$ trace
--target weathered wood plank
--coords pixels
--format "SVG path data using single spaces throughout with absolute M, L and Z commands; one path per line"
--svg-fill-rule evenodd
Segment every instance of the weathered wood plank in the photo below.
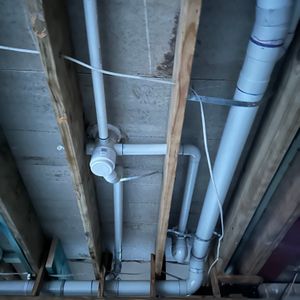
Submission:
M 34 272 L 39 270 L 45 239 L 40 225 L 20 175 L 5 138 L 0 127 L 0 208 L 0 213 L 18 243 L 22 249 L 25 256 Z
M 155 255 L 153 254 L 151 254 L 151 258 L 150 265 L 151 269 L 150 280 L 150 297 L 151 297 L 155 298 L 156 296 L 156 288 L 155 281 L 156 277 L 155 270 Z
M 211 270 L 209 275 L 211 284 L 212 291 L 215 298 L 220 298 L 221 296 L 221 295 L 218 278 L 217 269 L 215 265 Z M 212 257 L 209 257 L 209 265 L 213 265 L 212 264 L 214 260 L 214 257 L 210 256 Z
M 160 206 L 157 236 L 156 243 L 156 274 L 160 274 L 161 272 L 168 226 L 171 203 L 176 173 L 177 164 L 177 160 L 182 130 L 186 104 L 186 99 L 188 92 L 190 81 L 190 77 L 194 53 L 202 1 L 200 0 L 190 0 L 188 1 L 182 0 L 176 41 L 173 74 L 173 79 L 174 83 L 169 110 L 169 115 L 167 137 L 167 153 L 165 158 L 164 167 L 163 183 Z
M 84 136 L 85 138 L 82 104 L 74 68 L 61 57 L 61 54 L 71 55 L 71 46 L 67 13 L 64 5 L 64 1 L 56 0 L 28 0 L 27 3 L 33 30 L 37 38 L 42 62 L 44 67 L 49 87 L 52 97 L 52 101 L 58 125 L 65 149 L 70 168 L 79 208 L 85 233 L 88 243 L 89 251 L 94 263 L 95 274 L 98 278 L 100 271 L 101 250 L 100 239 L 100 223 L 93 179 L 88 166 L 87 158 L 84 152 Z
M 46 274 L 46 264 L 50 253 L 49 249 L 45 248 L 48 249 L 44 252 L 42 260 L 41 265 L 37 274 L 32 290 L 31 295 L 34 296 L 39 296 L 42 288 L 44 278 Z
M 226 216 L 225 233 L 220 254 L 223 262 L 219 269 L 224 269 L 227 265 L 242 237 L 261 200 L 282 160 L 300 125 L 300 99 L 299 95 L 300 91 L 300 37 L 298 33 L 297 40 L 293 43 L 292 48 L 287 58 L 283 76 L 279 85 L 271 106 L 265 118 L 263 125 L 255 142 L 255 146 L 250 154 L 249 159 L 238 188 L 232 201 L 231 208 Z
M 279 244 L 295 221 L 300 217 L 300 198 L 299 194 L 300 178 L 300 154 L 299 152 L 292 162 L 291 165 L 277 189 L 270 204 L 267 208 L 263 216 L 263 217 L 257 225 L 247 246 L 243 252 L 241 259 L 239 260 L 238 267 L 241 274 L 257 274 L 266 262 L 272 253 Z

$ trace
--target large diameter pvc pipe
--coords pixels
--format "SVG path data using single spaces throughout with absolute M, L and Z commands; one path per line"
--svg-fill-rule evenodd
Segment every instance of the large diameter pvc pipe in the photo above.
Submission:
M 97 6 L 97 0 L 83 0 L 84 7 L 85 21 L 86 27 L 88 46 L 89 49 L 90 63 L 92 67 L 98 69 L 102 69 L 101 46 L 100 41 L 99 28 Z M 95 70 L 91 70 L 92 78 L 97 120 L 99 137 L 102 140 L 106 140 L 108 137 L 107 114 L 106 111 L 105 94 L 103 76 L 103 74 Z
M 262 98 L 267 86 L 274 66 L 281 52 L 287 33 L 291 12 L 292 1 L 271 0 L 257 1 L 256 16 L 256 21 L 250 39 L 244 64 L 238 81 L 234 99 L 241 101 L 258 101 Z M 214 177 L 221 203 L 223 203 L 227 193 L 256 114 L 258 108 L 232 107 L 229 113 L 213 168 Z M 202 257 L 207 254 L 209 243 L 216 225 L 219 216 L 218 201 L 212 182 L 210 181 L 206 194 L 197 229 L 196 235 L 200 242 L 198 247 L 193 249 L 195 256 Z

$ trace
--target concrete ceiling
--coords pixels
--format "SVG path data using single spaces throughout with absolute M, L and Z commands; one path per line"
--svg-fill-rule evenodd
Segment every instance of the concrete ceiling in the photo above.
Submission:
M 62 144 L 51 105 L 47 85 L 38 55 L 2 52 L 0 62 L 0 121 L 23 179 L 44 230 L 50 236 L 57 236 L 61 241 L 68 258 L 88 258 L 89 254 L 64 152 L 58 150 Z M 170 77 L 179 4 L 178 0 L 147 0 L 152 67 L 150 72 L 148 60 L 148 51 L 145 34 L 145 22 L 143 1 L 137 0 L 99 0 L 100 25 L 102 34 L 104 67 L 109 70 L 126 73 Z M 238 1 L 206 0 L 203 4 L 192 75 L 192 86 L 203 95 L 218 96 L 228 98 L 232 96 L 245 53 L 250 31 L 253 23 L 255 1 Z M 105 81 L 109 122 L 120 127 L 127 134 L 129 143 L 163 143 L 165 139 L 171 89 L 168 85 L 107 77 Z M 154 251 L 161 187 L 162 173 L 125 184 L 124 223 L 124 247 L 123 254 L 125 260 L 150 260 L 150 254 Z M 30 31 L 23 1 L 0 0 L 0 44 L 35 49 L 35 42 Z M 82 5 L 81 0 L 68 0 L 67 5 L 75 57 L 89 63 Z M 95 178 L 103 231 L 104 247 L 113 251 L 113 214 L 112 187 L 101 179 Z M 227 114 L 227 108 L 205 105 L 208 131 L 208 143 L 212 158 L 214 158 Z M 187 107 L 182 142 L 198 145 L 204 155 L 198 104 L 188 102 Z M 86 126 L 96 124 L 90 72 L 78 66 L 77 71 L 84 108 Z M 163 171 L 163 157 L 131 157 L 122 160 L 127 175 L 137 175 L 154 170 Z M 203 154 L 189 222 L 191 232 L 195 227 L 208 181 L 208 172 Z M 176 225 L 180 207 L 186 169 L 186 160 L 180 158 L 169 227 Z M 72 272 L 82 274 L 76 278 L 91 278 L 93 272 L 90 264 L 72 262 Z

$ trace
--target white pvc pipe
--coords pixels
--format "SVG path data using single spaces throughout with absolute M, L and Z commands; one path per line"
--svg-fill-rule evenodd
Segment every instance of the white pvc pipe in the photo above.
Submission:
M 262 98 L 267 86 L 274 66 L 281 52 L 288 31 L 291 12 L 292 1 L 270 0 L 260 0 L 257 2 L 256 15 L 256 20 L 248 47 L 244 64 L 238 81 L 234 99 L 241 101 L 258 101 Z M 229 113 L 213 168 L 213 173 L 221 203 L 223 203 L 227 193 L 243 149 L 245 144 L 258 108 L 232 107 Z M 210 181 L 206 194 L 197 229 L 196 234 L 199 240 L 199 246 L 193 250 L 196 257 L 202 257 L 207 254 L 209 243 L 214 231 L 219 216 L 218 201 L 212 182 Z
M 102 69 L 101 46 L 100 41 L 99 28 L 97 6 L 97 0 L 83 0 L 84 7 L 85 21 L 86 27 L 88 46 L 89 50 L 90 62 L 91 66 L 98 69 Z M 102 140 L 106 140 L 108 137 L 108 131 L 107 118 L 105 98 L 105 92 L 104 87 L 103 74 L 95 70 L 91 70 L 93 86 L 95 104 L 99 138 Z
M 121 272 L 122 252 L 122 246 L 123 224 L 123 182 L 119 181 L 119 182 L 114 184 L 113 186 L 114 194 L 114 216 L 115 240 L 114 267 L 114 271 L 113 271 L 116 275 Z M 122 173 L 122 170 L 118 171 Z
M 197 177 L 198 169 L 201 157 L 199 149 L 193 145 L 181 145 L 179 151 L 179 155 L 184 155 L 190 157 L 187 174 L 182 206 L 180 216 L 178 230 L 179 232 L 184 233 L 186 229 L 190 208 L 195 185 Z M 167 151 L 167 144 L 115 144 L 114 148 L 117 154 L 121 156 L 136 155 L 134 156 L 145 155 L 165 155 Z

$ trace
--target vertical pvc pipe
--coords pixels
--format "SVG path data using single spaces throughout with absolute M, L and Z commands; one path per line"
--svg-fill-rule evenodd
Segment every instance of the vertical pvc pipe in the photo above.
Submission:
M 192 159 L 194 158 L 190 156 L 189 161 L 186 182 L 184 192 L 183 199 L 180 216 L 179 220 L 178 231 L 182 233 L 184 233 L 186 230 L 189 215 L 193 194 L 197 177 L 199 162 L 199 160 Z
M 121 271 L 122 251 L 122 244 L 123 222 L 123 182 L 118 181 L 120 182 L 114 184 L 113 186 L 114 194 L 114 217 L 115 239 L 115 272 L 118 273 Z
M 97 2 L 96 0 L 83 0 L 84 8 L 85 20 L 87 36 L 89 52 L 91 66 L 97 69 L 102 69 L 101 47 L 100 40 L 98 19 Z M 97 120 L 98 126 L 99 139 L 104 140 L 108 139 L 107 115 L 106 111 L 105 94 L 103 77 L 102 73 L 95 70 L 91 70 L 92 78 Z

